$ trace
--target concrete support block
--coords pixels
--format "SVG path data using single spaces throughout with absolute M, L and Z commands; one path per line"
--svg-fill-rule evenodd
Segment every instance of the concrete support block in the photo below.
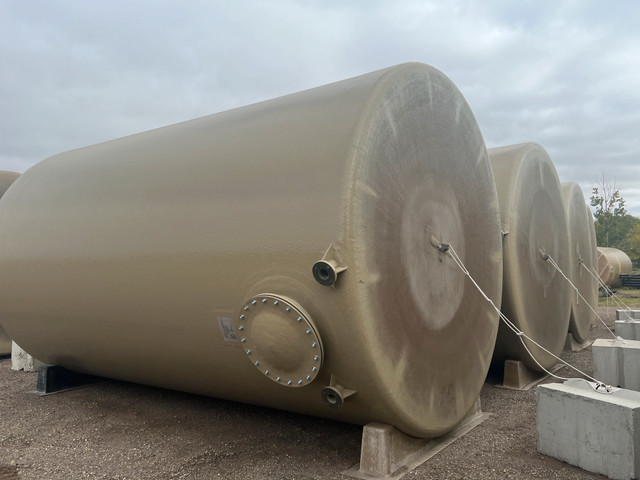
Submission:
M 616 320 L 640 320 L 640 310 L 616 310 Z
M 11 357 L 11 368 L 14 370 L 23 370 L 26 372 L 36 372 L 43 363 L 35 359 L 18 345 L 14 342 L 12 342 Z
M 609 385 L 618 386 L 632 390 L 640 390 L 640 341 L 630 340 L 619 340 L 597 339 L 592 346 L 594 373 L 595 378 Z
M 640 340 L 640 321 L 636 320 L 615 320 L 615 334 L 620 337 L 627 340 Z
M 640 473 L 640 392 L 618 389 L 609 394 L 594 391 L 595 384 L 579 379 L 572 379 L 562 384 L 556 383 L 542 385 L 537 388 L 537 414 L 538 450 L 544 454 L 589 471 L 603 474 L 613 479 L 635 479 Z

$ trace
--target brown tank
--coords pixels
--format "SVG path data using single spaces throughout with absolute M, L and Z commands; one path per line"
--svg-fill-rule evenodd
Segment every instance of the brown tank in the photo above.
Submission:
M 438 436 L 455 426 L 471 408 L 484 382 L 497 333 L 497 315 L 438 244 L 452 244 L 482 288 L 499 304 L 501 294 L 502 260 L 498 204 L 493 177 L 481 134 L 466 102 L 452 82 L 440 72 L 422 64 L 406 64 L 277 99 L 65 153 L 46 159 L 24 174 L 0 205 L 0 310 L 6 329 L 23 348 L 41 360 L 84 372 L 357 423 L 385 422 L 417 437 Z
M 502 311 L 519 329 L 555 355 L 561 354 L 566 338 L 571 308 L 570 285 L 545 259 L 545 255 L 550 255 L 564 272 L 568 272 L 570 265 L 566 220 L 560 183 L 553 163 L 544 149 L 534 142 L 488 149 L 498 190 L 503 233 L 504 281 Z M 553 357 L 531 343 L 525 340 L 532 355 L 528 353 L 517 336 L 501 323 L 493 361 L 501 362 L 507 359 L 522 361 L 528 368 L 536 370 L 553 366 L 556 361 Z
M 581 343 L 587 341 L 591 325 L 596 317 L 591 308 L 597 305 L 597 296 L 598 284 L 586 268 L 592 272 L 596 270 L 597 261 L 594 225 L 591 212 L 586 203 L 580 186 L 572 181 L 561 185 L 564 205 L 567 217 L 570 262 L 568 271 L 564 273 L 569 277 L 586 302 L 581 299 L 572 289 L 571 294 L 571 310 L 569 326 L 569 330 L 577 341 Z
M 7 171 L 0 171 L 0 199 L 12 184 L 21 174 L 13 172 Z M 4 330 L 0 323 L 0 356 L 7 355 L 11 353 L 11 339 Z
M 600 278 L 605 285 L 612 287 L 619 287 L 621 284 L 620 275 L 629 274 L 632 272 L 632 263 L 628 255 L 619 249 L 607 247 L 597 247 L 597 259 L 598 271 Z

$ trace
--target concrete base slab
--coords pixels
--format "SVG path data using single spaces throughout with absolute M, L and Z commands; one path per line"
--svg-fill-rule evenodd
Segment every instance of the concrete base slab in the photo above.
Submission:
M 627 340 L 640 340 L 640 320 L 615 320 L 615 335 Z
M 527 368 L 521 361 L 507 360 L 504 365 L 504 372 L 503 383 L 495 385 L 495 387 L 516 390 L 520 390 L 524 391 L 528 390 L 533 386 L 539 383 L 549 376 L 546 373 L 533 371 Z M 548 371 L 555 373 L 562 368 L 562 365 L 556 365 Z
M 592 472 L 603 474 L 613 479 L 635 479 L 640 473 L 640 393 L 623 389 L 615 389 L 611 394 L 595 392 L 595 384 L 579 379 L 572 379 L 561 384 L 555 383 L 542 385 L 537 388 L 537 414 L 538 448 L 539 452 Z
M 11 366 L 12 370 L 23 370 L 26 372 L 36 372 L 43 363 L 36 359 L 35 359 L 18 345 L 14 342 L 12 342 L 11 359 Z
M 640 310 L 616 310 L 616 320 L 640 320 Z
M 590 346 L 593 342 L 589 340 L 581 343 L 577 341 L 570 331 L 567 335 L 565 342 L 564 351 L 573 352 L 577 352 L 582 350 Z
M 488 418 L 490 414 L 481 412 L 480 402 L 478 398 L 471 412 L 461 424 L 448 434 L 435 439 L 420 439 L 408 436 L 399 431 L 391 425 L 376 423 L 372 423 L 364 426 L 362 442 L 360 463 L 342 474 L 361 479 L 371 479 L 398 480 L 454 442 Z
M 592 350 L 594 373 L 595 378 L 609 385 L 621 387 L 632 390 L 640 390 L 640 341 L 634 340 L 620 340 L 596 339 L 592 346 Z

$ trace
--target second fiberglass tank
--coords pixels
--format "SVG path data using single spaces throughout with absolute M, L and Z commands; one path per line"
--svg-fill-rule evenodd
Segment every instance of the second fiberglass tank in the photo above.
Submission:
M 488 149 L 496 181 L 502 218 L 504 263 L 504 282 L 502 311 L 519 329 L 540 345 L 555 355 L 559 355 L 563 349 L 567 335 L 571 305 L 569 284 L 547 259 L 547 255 L 554 260 L 562 271 L 568 272 L 570 263 L 567 224 L 560 184 L 554 165 L 545 150 L 534 142 Z M 552 367 L 557 360 L 530 341 L 518 336 L 501 322 L 494 357 L 495 361 L 520 360 L 530 369 L 539 370 Z
M 0 319 L 18 344 L 40 360 L 84 372 L 357 423 L 384 422 L 417 437 L 434 437 L 454 427 L 474 405 L 488 370 L 497 330 L 497 315 L 447 254 L 433 244 L 450 243 L 489 297 L 500 304 L 502 262 L 498 204 L 493 177 L 481 133 L 463 96 L 444 74 L 423 64 L 406 64 L 288 96 L 65 153 L 46 159 L 22 175 L 0 207 Z
M 7 171 L 0 171 L 0 199 L 17 178 L 21 175 L 18 173 Z M 0 323 L 0 355 L 6 355 L 11 354 L 11 350 L 12 346 L 11 339 L 5 332 Z
M 595 233 L 591 212 L 586 203 L 580 186 L 573 182 L 561 183 L 564 204 L 567 217 L 569 248 L 569 268 L 566 273 L 583 298 L 579 298 L 573 290 L 571 294 L 571 309 L 569 329 L 578 342 L 584 342 L 588 340 L 591 325 L 595 320 L 595 314 L 592 309 L 597 305 L 598 295 L 597 297 L 598 285 L 593 276 L 597 263 Z

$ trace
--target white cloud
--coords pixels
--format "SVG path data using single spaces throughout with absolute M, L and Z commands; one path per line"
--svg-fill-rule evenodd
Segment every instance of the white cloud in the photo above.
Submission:
M 358 2 L 273 0 L 269 1 L 208 2 L 148 1 L 123 2 L 41 1 L 3 3 L 0 19 L 0 101 L 0 169 L 21 170 L 47 156 L 65 150 L 309 88 L 406 61 L 421 61 L 439 68 L 456 83 L 472 107 L 488 146 L 534 141 L 544 145 L 556 164 L 562 181 L 577 181 L 587 191 L 602 168 L 617 179 L 632 214 L 640 215 L 640 143 L 640 71 L 637 67 L 637 53 L 640 48 L 640 4 L 634 1 L 602 2 L 596 0 L 552 1 L 471 1 Z

